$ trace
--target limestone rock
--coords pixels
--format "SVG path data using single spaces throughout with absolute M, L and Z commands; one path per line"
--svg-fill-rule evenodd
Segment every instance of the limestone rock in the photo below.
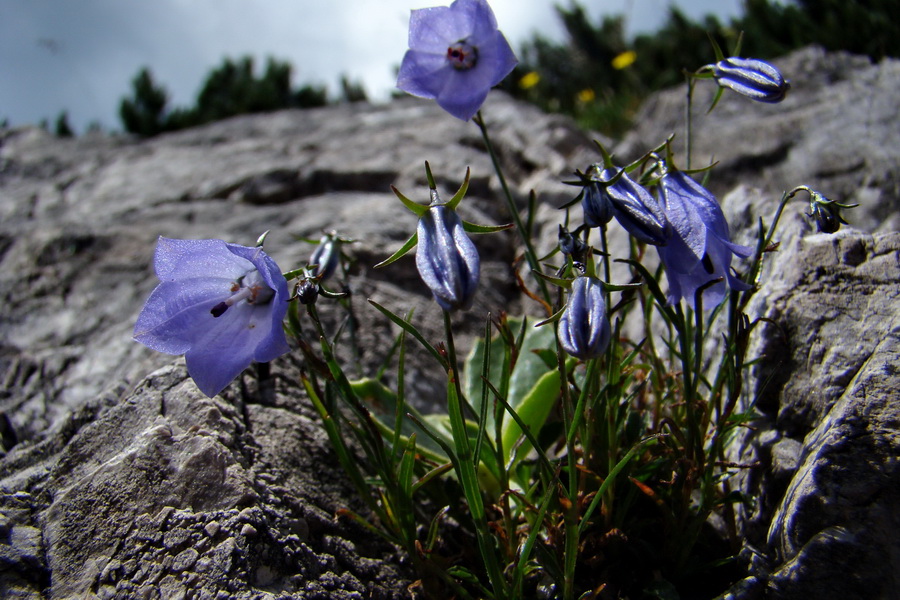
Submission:
M 755 350 L 763 360 L 756 366 L 753 395 L 762 418 L 754 424 L 755 433 L 744 437 L 747 451 L 741 461 L 758 460 L 763 466 L 746 479 L 745 490 L 756 499 L 756 505 L 744 515 L 743 527 L 747 542 L 767 554 L 767 598 L 784 599 L 802 597 L 891 598 L 897 588 L 896 574 L 900 564 L 900 521 L 896 509 L 900 502 L 900 438 L 897 434 L 900 419 L 895 393 L 900 380 L 896 367 L 900 354 L 900 233 L 871 235 L 846 229 L 832 236 L 817 234 L 797 239 L 776 254 L 769 279 L 751 303 L 751 313 L 763 318 Z

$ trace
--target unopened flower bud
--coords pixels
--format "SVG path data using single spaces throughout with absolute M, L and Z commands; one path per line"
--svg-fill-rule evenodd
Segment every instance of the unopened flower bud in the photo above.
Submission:
M 583 262 L 587 250 L 587 246 L 582 239 L 568 231 L 564 226 L 559 225 L 558 242 L 560 250 L 566 255 L 572 257 L 573 261 L 578 262 Z
M 318 284 L 310 279 L 304 279 L 298 283 L 295 292 L 299 302 L 305 305 L 315 303 L 318 297 Z
M 318 277 L 323 281 L 329 278 L 335 271 L 339 263 L 341 248 L 341 240 L 336 234 L 332 233 L 322 237 L 310 259 L 310 265 L 316 265 L 312 270 L 312 275 Z
M 460 308 L 467 309 L 471 306 L 478 284 L 480 272 L 480 260 L 477 250 L 465 230 L 462 220 L 455 211 L 445 205 L 433 204 L 419 220 L 417 228 L 418 245 L 416 253 L 416 262 L 421 278 L 431 291 L 438 304 L 445 310 L 449 311 Z
M 611 338 L 611 331 L 602 283 L 596 278 L 588 276 L 580 276 L 573 281 L 566 307 L 558 323 L 559 339 L 564 350 L 572 356 L 585 360 L 599 356 L 606 350 Z
M 726 87 L 753 100 L 769 103 L 776 103 L 782 101 L 790 88 L 790 84 L 774 66 L 761 60 L 749 58 L 730 57 L 713 64 L 713 74 L 719 86 Z
M 847 205 L 830 200 L 820 193 L 810 189 L 810 211 L 809 215 L 815 220 L 818 231 L 822 233 L 834 233 L 838 231 L 842 224 L 849 224 L 843 218 L 840 213 L 840 208 L 851 208 L 858 205 Z
M 584 187 L 582 198 L 582 206 L 585 224 L 589 227 L 599 227 L 605 225 L 610 222 L 614 215 L 612 203 L 606 188 L 596 181 L 592 181 Z

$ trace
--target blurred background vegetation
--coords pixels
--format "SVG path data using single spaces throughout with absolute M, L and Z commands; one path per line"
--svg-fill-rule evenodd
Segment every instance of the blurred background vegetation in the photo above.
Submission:
M 264 112 L 287 108 L 308 108 L 326 105 L 329 101 L 325 87 L 307 84 L 297 88 L 291 88 L 292 66 L 287 62 L 269 58 L 263 73 L 256 75 L 252 57 L 244 57 L 235 61 L 227 58 L 207 75 L 194 106 L 183 108 L 171 108 L 168 104 L 168 93 L 162 85 L 156 83 L 149 68 L 142 68 L 132 81 L 132 96 L 124 98 L 120 103 L 119 114 L 126 131 L 142 136 L 149 136 L 202 124 L 241 114 Z M 345 76 L 342 80 L 342 95 L 337 101 L 358 101 L 368 99 L 361 84 L 350 82 Z
M 876 61 L 886 56 L 900 57 L 900 0 L 800 0 L 789 3 L 778 3 L 765 0 L 746 0 L 744 15 L 723 24 L 714 15 L 694 22 L 673 7 L 660 31 L 626 38 L 623 17 L 605 17 L 597 24 L 591 23 L 583 7 L 576 3 L 556 9 L 567 31 L 566 43 L 557 44 L 536 36 L 519 49 L 520 64 L 500 87 L 516 97 L 530 101 L 547 111 L 572 115 L 584 127 L 618 138 L 629 129 L 636 110 L 649 93 L 684 81 L 683 70 L 694 70 L 715 60 L 709 37 L 713 37 L 726 54 L 736 44 L 739 34 L 743 32 L 741 55 L 764 59 L 772 59 L 809 44 L 818 44 L 830 51 L 841 50 L 867 55 Z
M 630 127 L 639 105 L 649 93 L 684 81 L 683 70 L 694 70 L 715 60 L 709 38 L 713 37 L 726 54 L 743 31 L 742 56 L 771 59 L 810 44 L 867 55 L 873 60 L 900 56 L 900 0 L 797 0 L 793 2 L 746 0 L 744 14 L 724 24 L 712 15 L 694 22 L 673 6 L 659 31 L 627 37 L 623 16 L 605 17 L 593 24 L 583 6 L 574 1 L 556 8 L 567 34 L 563 42 L 554 42 L 537 35 L 517 49 L 520 63 L 500 88 L 547 111 L 571 115 L 585 128 L 620 138 Z M 207 76 L 193 107 L 170 107 L 166 88 L 154 81 L 151 71 L 143 68 L 132 81 L 132 94 L 120 103 L 120 115 L 125 131 L 142 136 L 151 136 L 240 114 L 366 100 L 364 87 L 343 77 L 340 97 L 329 98 L 324 87 L 308 85 L 292 88 L 292 66 L 288 63 L 269 58 L 262 74 L 255 74 L 253 59 L 246 57 L 235 60 L 227 59 Z M 71 135 L 63 113 L 57 121 L 57 133 Z

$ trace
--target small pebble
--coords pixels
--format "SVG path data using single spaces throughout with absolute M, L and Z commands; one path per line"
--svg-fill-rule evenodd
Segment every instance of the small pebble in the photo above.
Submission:
M 221 526 L 218 521 L 209 521 L 204 528 L 206 534 L 210 537 L 214 537 L 219 531 Z

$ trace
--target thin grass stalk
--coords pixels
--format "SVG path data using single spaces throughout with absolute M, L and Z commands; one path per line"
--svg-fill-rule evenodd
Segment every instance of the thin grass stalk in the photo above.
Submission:
M 541 272 L 541 267 L 536 252 L 531 241 L 531 232 L 523 223 L 517 207 L 504 175 L 481 112 L 480 109 L 472 120 L 480 130 L 505 197 L 510 214 L 525 248 L 526 259 L 531 270 Z M 550 293 L 545 281 L 538 277 L 536 279 L 545 301 L 550 305 Z
M 480 552 L 496 598 L 508 599 L 507 586 L 492 543 L 476 469 L 477 457 L 473 457 L 468 438 L 462 407 L 463 396 L 458 374 L 458 365 L 449 311 L 443 311 L 449 365 L 448 374 L 448 412 L 456 450 L 459 480 L 466 497 L 473 523 Z

